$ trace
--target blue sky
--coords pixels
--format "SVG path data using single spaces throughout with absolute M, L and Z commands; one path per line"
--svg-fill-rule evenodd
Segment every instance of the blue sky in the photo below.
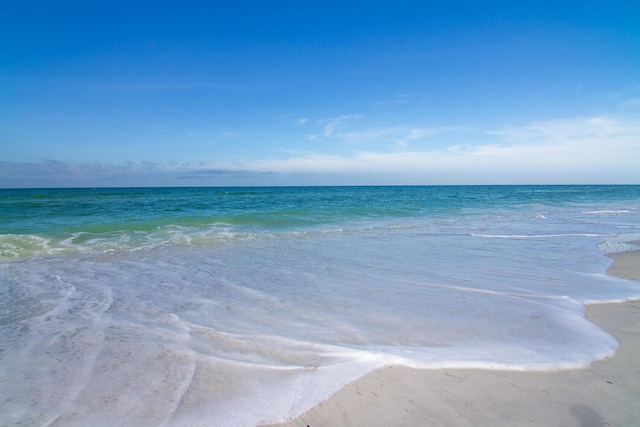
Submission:
M 375 1 L 365 2 L 306 1 L 162 2 L 53 2 L 0 0 L 0 187 L 270 185 L 604 183 L 640 183 L 640 13 L 632 1 L 556 2 Z

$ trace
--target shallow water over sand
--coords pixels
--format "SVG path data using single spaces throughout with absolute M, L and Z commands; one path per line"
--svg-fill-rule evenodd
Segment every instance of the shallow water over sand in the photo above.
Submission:
M 606 276 L 606 252 L 629 249 L 621 242 L 640 230 L 640 187 L 541 187 L 368 187 L 346 188 L 55 190 L 3 191 L 0 215 L 5 220 L 0 239 L 0 338 L 0 381 L 11 386 L 0 392 L 0 424 L 67 425 L 246 425 L 281 420 L 304 411 L 362 374 L 389 363 L 424 367 L 461 366 L 528 370 L 583 366 L 615 352 L 616 339 L 584 319 L 584 302 L 616 301 L 640 296 L 639 283 Z

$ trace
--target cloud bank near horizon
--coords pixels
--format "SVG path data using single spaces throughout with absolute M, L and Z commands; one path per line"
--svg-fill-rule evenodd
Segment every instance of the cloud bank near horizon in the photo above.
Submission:
M 292 152 L 281 158 L 272 157 L 232 162 L 129 162 L 114 164 L 93 162 L 71 163 L 52 159 L 39 162 L 0 162 L 0 186 L 6 188 L 19 187 L 153 186 L 248 185 L 314 185 L 405 184 L 409 185 L 450 184 L 567 183 L 640 183 L 640 168 L 636 165 L 640 155 L 640 123 L 631 116 L 603 116 L 551 120 L 501 128 L 476 134 L 461 127 L 419 128 L 403 127 L 350 130 L 346 123 L 359 120 L 360 116 L 344 116 L 321 123 L 324 138 L 348 140 L 374 140 L 386 143 L 384 151 L 355 149 L 347 153 L 334 153 L 329 150 L 300 153 Z M 396 142 L 401 135 L 404 141 L 432 138 L 446 132 L 458 132 L 470 142 L 450 144 L 435 147 L 409 146 Z M 489 138 L 481 143 L 474 143 L 473 138 Z

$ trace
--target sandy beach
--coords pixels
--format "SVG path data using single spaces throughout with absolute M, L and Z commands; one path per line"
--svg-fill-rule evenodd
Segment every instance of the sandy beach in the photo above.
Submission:
M 586 369 L 543 372 L 527 372 L 467 369 L 447 369 L 419 370 L 396 366 L 381 368 L 346 386 L 328 400 L 282 426 L 426 426 L 525 426 L 529 425 L 560 426 L 630 426 L 640 424 L 640 300 L 616 304 L 596 304 L 587 306 L 587 318 L 618 338 L 620 346 L 614 357 L 596 361 Z M 615 262 L 609 269 L 609 274 L 640 281 L 640 251 L 611 255 Z

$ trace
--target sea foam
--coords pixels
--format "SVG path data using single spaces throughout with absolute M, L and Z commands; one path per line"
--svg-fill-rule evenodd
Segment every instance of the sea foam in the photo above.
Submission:
M 584 367 L 617 351 L 616 339 L 584 318 L 584 303 L 625 300 L 640 297 L 640 284 L 606 275 L 611 249 L 640 236 L 640 223 L 619 225 L 616 217 L 602 217 L 589 211 L 636 209 L 637 199 L 610 200 L 570 187 L 581 202 L 544 204 L 529 200 L 534 189 L 494 190 L 510 202 L 495 203 L 495 194 L 482 203 L 432 207 L 422 211 L 417 207 L 433 202 L 422 189 L 410 189 L 411 201 L 388 188 L 336 190 L 336 197 L 366 198 L 355 216 L 322 213 L 332 221 L 311 221 L 308 226 L 265 225 L 259 217 L 240 226 L 210 218 L 136 227 L 104 226 L 100 232 L 74 228 L 39 238 L 4 235 L 5 242 L 23 239 L 44 250 L 29 248 L 20 257 L 8 256 L 0 264 L 0 333 L 1 339 L 0 380 L 5 385 L 0 400 L 0 424 L 127 425 L 252 425 L 285 420 L 312 407 L 349 382 L 380 366 L 399 364 L 421 368 L 460 367 L 521 370 L 547 370 Z M 376 190 L 396 207 L 392 215 L 363 215 L 366 206 L 376 210 Z M 434 194 L 444 199 L 463 190 L 443 190 Z M 467 195 L 483 196 L 479 189 L 464 189 Z M 304 191 L 285 190 L 289 198 Z M 254 204 L 257 190 L 248 194 Z M 405 214 L 396 214 L 404 202 Z M 312 217 L 308 205 L 304 218 Z

